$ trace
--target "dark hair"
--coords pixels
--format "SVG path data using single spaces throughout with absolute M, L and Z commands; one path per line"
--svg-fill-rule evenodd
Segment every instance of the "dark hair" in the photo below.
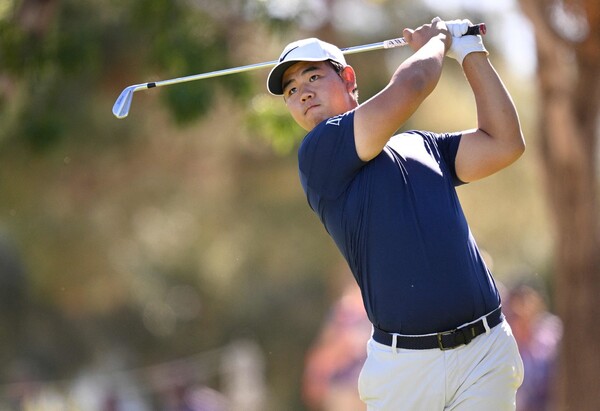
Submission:
M 341 73 L 342 73 L 346 66 L 336 61 L 332 60 L 328 60 L 329 63 L 337 74 L 341 77 Z M 352 92 L 357 101 L 358 99 L 358 87 L 357 87 L 352 90 Z

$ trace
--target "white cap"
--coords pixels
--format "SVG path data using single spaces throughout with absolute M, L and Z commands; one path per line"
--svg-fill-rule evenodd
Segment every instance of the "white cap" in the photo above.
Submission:
M 283 95 L 282 82 L 284 73 L 289 67 L 298 62 L 305 61 L 321 61 L 332 60 L 344 66 L 348 65 L 342 52 L 339 48 L 329 43 L 320 40 L 316 38 L 308 38 L 288 44 L 283 51 L 279 59 L 279 63 L 273 68 L 269 74 L 267 81 L 267 87 L 270 93 L 274 95 Z

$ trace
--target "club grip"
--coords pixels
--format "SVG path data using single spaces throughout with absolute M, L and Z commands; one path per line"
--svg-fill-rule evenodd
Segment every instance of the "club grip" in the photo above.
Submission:
M 485 35 L 487 30 L 486 27 L 485 23 L 480 23 L 469 27 L 464 35 Z

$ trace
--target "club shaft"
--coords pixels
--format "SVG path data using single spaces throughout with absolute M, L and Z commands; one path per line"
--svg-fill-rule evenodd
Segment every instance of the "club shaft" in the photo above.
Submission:
M 205 73 L 146 83 L 138 84 L 130 86 L 123 90 L 113 107 L 113 114 L 118 118 L 123 118 L 128 115 L 129 109 L 134 92 L 141 90 L 193 81 L 222 76 L 272 67 L 276 65 L 279 60 L 272 61 L 248 65 Z M 408 44 L 404 38 L 401 37 L 370 44 L 350 47 L 341 49 L 343 54 L 353 54 L 382 49 L 387 49 L 405 46 Z M 465 35 L 484 35 L 486 31 L 485 23 L 481 23 L 470 27 Z
M 259 69 L 274 67 L 280 61 L 275 60 L 267 62 L 259 63 L 232 68 L 220 70 L 199 74 L 147 83 L 139 85 L 139 89 L 150 88 L 165 86 L 187 82 L 200 80 L 251 71 Z M 355 46 L 340 50 L 345 54 L 352 54 L 381 49 L 403 46 L 407 44 L 403 37 L 366 45 Z
M 170 85 L 216 77 L 250 71 L 258 69 L 274 67 L 279 61 L 277 60 L 272 61 L 242 66 L 238 67 L 182 77 L 166 80 L 146 83 L 146 88 L 150 88 Z M 341 49 L 342 53 L 347 55 L 370 51 L 400 47 L 407 45 L 406 40 L 402 37 L 369 44 L 350 47 Z M 481 23 L 470 27 L 466 35 L 485 33 L 485 24 Z
M 129 109 L 134 92 L 142 90 L 194 81 L 233 74 L 265 68 L 269 68 L 275 66 L 279 60 L 272 61 L 248 65 L 205 73 L 146 83 L 138 84 L 126 87 L 116 101 L 113 107 L 113 114 L 118 118 L 123 118 L 128 115 Z M 385 48 L 399 47 L 407 44 L 403 38 L 398 38 L 368 45 L 356 46 L 342 49 L 343 54 L 351 54 Z

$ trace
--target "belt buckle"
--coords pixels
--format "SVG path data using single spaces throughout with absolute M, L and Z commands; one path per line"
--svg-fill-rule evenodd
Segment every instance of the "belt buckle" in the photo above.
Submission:
M 453 331 L 449 331 L 437 333 L 438 348 L 443 351 L 449 350 L 455 348 L 453 347 L 444 347 L 443 340 L 443 336 L 448 335 L 452 335 L 457 330 L 451 330 Z

